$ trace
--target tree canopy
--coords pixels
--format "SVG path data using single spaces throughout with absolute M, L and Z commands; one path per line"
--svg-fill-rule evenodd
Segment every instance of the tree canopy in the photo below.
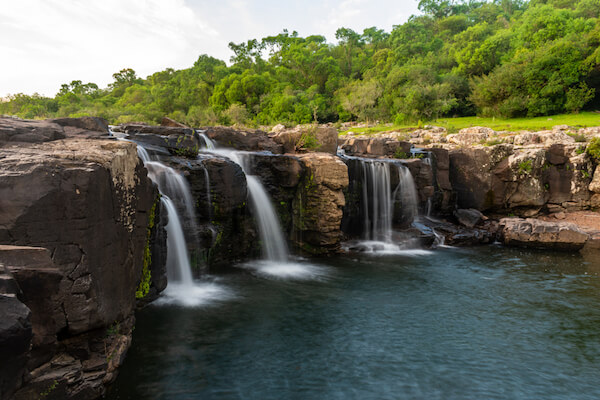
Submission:
M 54 98 L 32 95 L 17 94 L 0 103 L 0 113 L 32 118 L 96 115 L 115 123 L 136 121 L 154 123 L 167 116 L 195 126 L 240 123 L 249 125 L 368 120 L 407 122 L 450 116 L 476 115 L 506 117 L 547 115 L 597 107 L 600 103 L 600 0 L 530 0 L 495 0 L 490 2 L 471 0 L 421 0 L 418 7 L 422 13 L 393 28 L 389 33 L 375 27 L 366 28 L 362 33 L 343 27 L 336 31 L 337 44 L 329 44 L 323 36 L 300 37 L 296 32 L 284 31 L 274 36 L 228 44 L 233 53 L 229 65 L 208 55 L 201 55 L 191 68 L 180 70 L 166 69 L 141 80 L 132 69 L 126 68 L 113 75 L 114 82 L 104 89 L 76 80 L 62 86 Z

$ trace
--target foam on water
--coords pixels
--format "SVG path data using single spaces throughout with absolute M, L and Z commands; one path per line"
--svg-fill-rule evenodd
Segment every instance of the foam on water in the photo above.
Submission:
M 373 255 L 392 255 L 415 256 L 424 256 L 433 254 L 432 250 L 427 250 L 416 248 L 408 248 L 384 241 L 376 241 L 371 240 L 367 241 L 362 241 L 345 243 L 343 247 L 344 251 L 357 251 L 361 253 Z
M 266 260 L 257 260 L 249 262 L 240 265 L 240 267 L 248 269 L 258 276 L 271 279 L 292 280 L 324 280 L 329 274 L 329 268 L 304 262 L 285 262 Z
M 177 282 L 170 282 L 167 287 L 162 293 L 160 298 L 156 300 L 153 304 L 162 305 L 177 305 L 185 307 L 201 307 L 213 305 L 232 299 L 234 295 L 225 287 L 214 282 L 199 282 L 197 281 L 191 284 L 185 284 Z

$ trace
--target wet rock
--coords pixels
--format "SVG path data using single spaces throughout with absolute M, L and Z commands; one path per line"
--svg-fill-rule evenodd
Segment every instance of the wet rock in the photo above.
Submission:
M 502 241 L 507 245 L 532 247 L 565 250 L 577 250 L 582 249 L 590 236 L 574 224 L 565 222 L 549 222 L 536 219 L 506 218 L 500 219 L 501 237 Z
M 250 210 L 250 206 L 246 178 L 240 166 L 226 158 L 218 156 L 205 155 L 194 161 L 182 163 L 176 166 L 184 171 L 189 182 L 199 223 L 198 227 L 201 246 L 205 251 L 202 258 L 211 270 L 216 270 L 230 265 L 235 262 L 245 261 L 252 257 L 260 255 L 260 249 Z

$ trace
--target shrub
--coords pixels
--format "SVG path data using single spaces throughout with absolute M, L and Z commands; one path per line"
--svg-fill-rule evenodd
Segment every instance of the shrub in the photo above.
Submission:
M 590 142 L 586 150 L 587 154 L 588 154 L 593 158 L 597 160 L 600 160 L 600 138 L 598 137 L 594 137 Z

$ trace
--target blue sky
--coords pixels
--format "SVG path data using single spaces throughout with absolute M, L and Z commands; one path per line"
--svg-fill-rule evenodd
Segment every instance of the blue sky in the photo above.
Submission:
M 61 84 L 76 80 L 96 83 L 102 88 L 112 81 L 112 74 L 123 68 L 132 68 L 142 77 L 169 67 L 179 69 L 190 67 L 200 54 L 204 53 L 228 61 L 231 53 L 226 44 L 278 34 L 284 29 L 295 30 L 302 36 L 322 34 L 333 44 L 337 27 L 347 27 L 360 32 L 367 27 L 376 26 L 389 32 L 394 25 L 403 23 L 413 14 L 417 13 L 417 0 L 306 0 L 302 1 L 196 0 L 2 0 L 0 11 L 0 97 L 20 92 L 30 94 L 35 92 L 54 97 Z

